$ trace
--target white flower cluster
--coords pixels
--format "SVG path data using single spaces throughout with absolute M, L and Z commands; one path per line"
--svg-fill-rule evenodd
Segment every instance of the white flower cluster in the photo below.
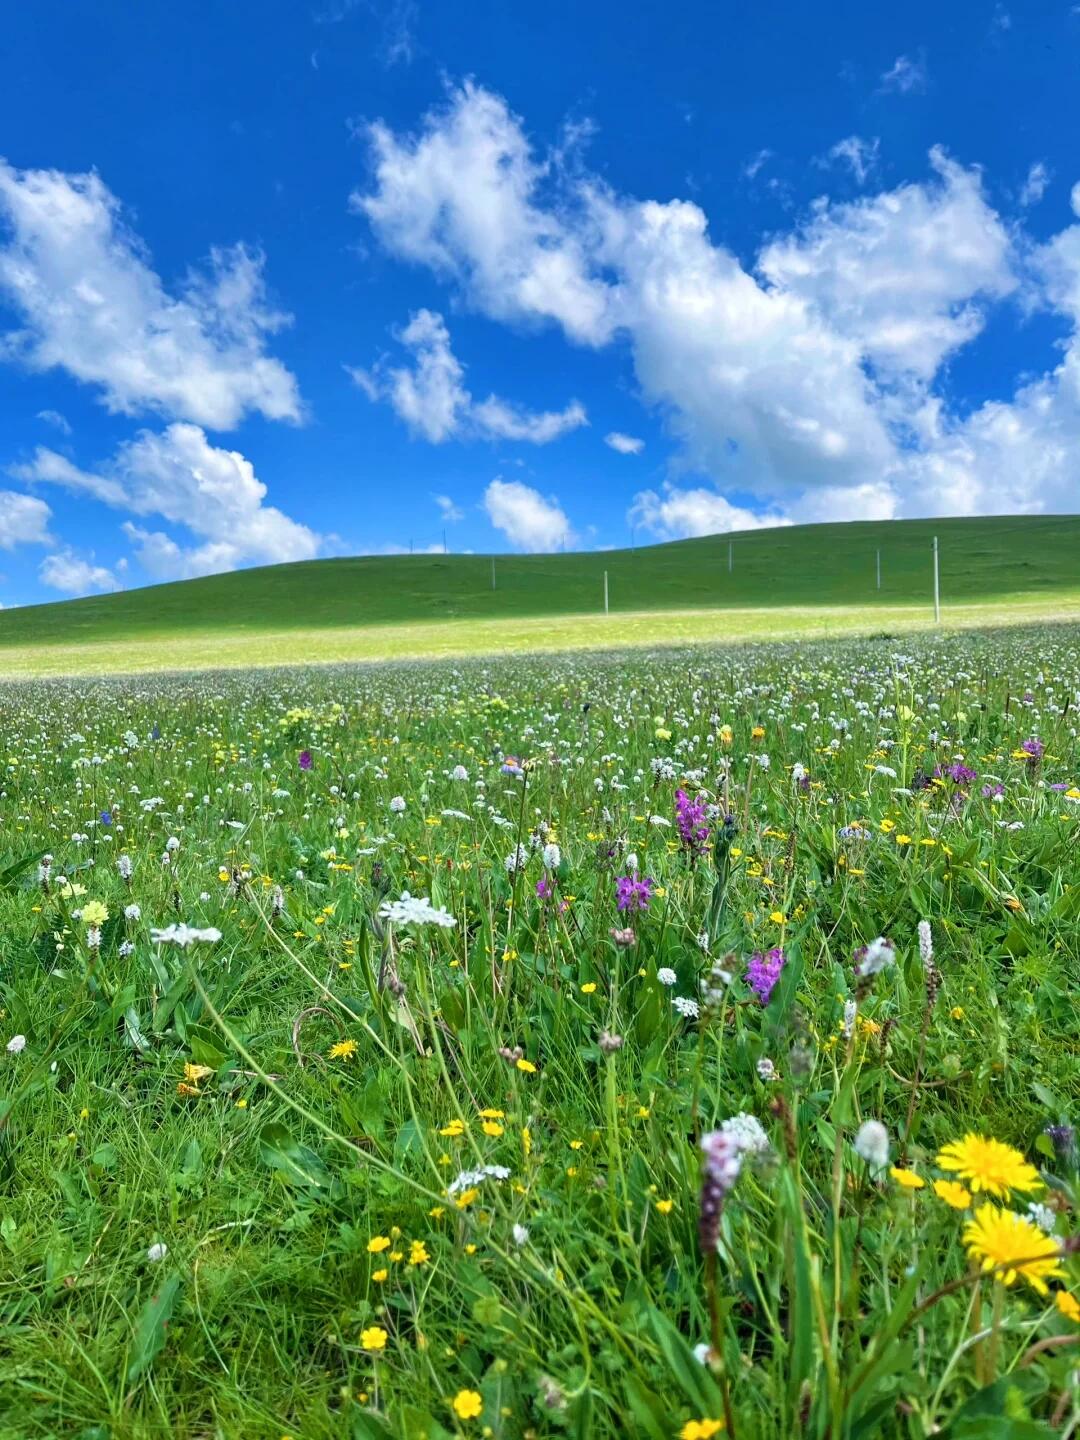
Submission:
M 198 928 L 189 926 L 185 923 L 173 924 L 163 928 L 151 929 L 150 936 L 152 941 L 157 944 L 174 944 L 185 949 L 196 943 L 214 943 L 221 939 L 221 931 L 213 927 Z
M 486 1165 L 474 1170 L 464 1170 L 459 1173 L 447 1188 L 447 1197 L 452 1198 L 462 1191 L 478 1186 L 488 1179 L 503 1181 L 509 1178 L 511 1171 L 507 1167 L 499 1165 Z
M 445 928 L 454 928 L 457 924 L 456 919 L 443 907 L 433 907 L 428 897 L 413 897 L 405 890 L 399 900 L 385 902 L 379 907 L 379 916 L 396 924 L 436 925 Z

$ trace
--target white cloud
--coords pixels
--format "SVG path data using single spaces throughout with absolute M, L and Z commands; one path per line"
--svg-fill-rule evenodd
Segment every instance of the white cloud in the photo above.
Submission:
M 68 435 L 72 434 L 72 427 L 64 415 L 54 409 L 45 409 L 37 412 L 36 418 Z
M 464 519 L 464 511 L 448 496 L 436 494 L 432 497 L 439 509 L 442 519 L 447 523 L 455 523 Z
M 96 173 L 72 174 L 43 170 L 17 170 L 0 160 L 0 237 L 0 293 L 21 316 L 24 327 L 0 337 L 0 356 L 39 372 L 61 367 L 79 380 L 99 387 L 108 410 L 128 414 L 151 411 L 221 429 L 232 428 L 251 410 L 273 419 L 299 420 L 301 405 L 295 379 L 281 363 L 265 354 L 265 338 L 289 322 L 268 300 L 262 275 L 262 258 L 240 246 L 212 251 L 205 270 L 189 273 L 174 293 L 167 292 L 139 239 L 124 225 L 119 203 Z
M 1019 196 L 1019 202 L 1021 206 L 1027 208 L 1040 202 L 1052 177 L 1048 168 L 1044 162 L 1038 161 L 1031 165 Z
M 897 57 L 890 69 L 883 73 L 880 78 L 880 86 L 883 91 L 893 91 L 906 94 L 925 88 L 927 77 L 925 61 L 921 56 L 915 60 L 905 54 Z
M 661 493 L 646 489 L 635 496 L 627 517 L 630 525 L 643 528 L 664 540 L 695 537 L 731 531 L 767 528 L 792 524 L 790 520 L 776 514 L 759 514 L 731 504 L 716 491 L 703 488 L 682 489 L 666 483 Z
M 571 342 L 627 343 L 642 401 L 656 408 L 682 444 L 676 465 L 712 483 L 645 493 L 638 513 L 663 534 L 734 524 L 732 495 L 747 496 L 774 521 L 1080 508 L 1074 460 L 1080 440 L 1080 222 L 1041 246 L 991 206 L 978 171 L 932 149 L 929 176 L 840 205 L 819 199 L 799 224 L 765 244 L 752 268 L 712 239 L 701 207 L 675 198 L 664 203 L 624 196 L 585 171 L 534 155 L 520 123 L 497 96 L 466 86 L 426 120 L 419 138 L 398 139 L 384 125 L 376 130 L 373 193 L 356 201 L 388 249 L 456 283 L 461 298 L 496 320 L 556 323 Z M 1074 331 L 1050 371 L 1025 383 L 1013 397 L 958 414 L 941 382 L 947 362 L 981 333 L 991 309 L 1011 298 L 1067 316 Z M 541 251 L 557 258 L 574 282 L 570 290 L 533 285 Z M 889 73 L 889 88 L 911 91 L 924 78 L 923 64 L 902 56 Z M 840 158 L 869 180 L 870 152 L 838 150 Z M 1080 220 L 1080 183 L 1072 200 Z
M 162 531 L 149 531 L 129 523 L 124 527 L 147 571 L 162 580 L 225 571 L 249 562 L 272 563 L 312 558 L 319 552 L 320 536 L 273 506 L 264 504 L 267 488 L 258 478 L 251 463 L 241 453 L 212 446 L 203 431 L 195 425 L 175 423 L 159 434 L 145 430 L 123 446 L 101 471 L 83 471 L 53 451 L 39 446 L 31 463 L 12 467 L 13 475 L 28 482 L 56 483 L 139 517 L 154 515 L 185 527 L 203 543 L 184 548 Z
M 617 452 L 624 455 L 637 455 L 643 451 L 645 444 L 644 440 L 618 431 L 614 431 L 605 436 L 605 444 Z
M 106 567 L 95 565 L 92 560 L 85 560 L 69 548 L 47 555 L 39 568 L 39 578 L 43 584 L 70 596 L 82 596 L 90 593 L 115 591 L 121 588 L 114 574 Z
M 48 532 L 48 523 L 51 517 L 50 507 L 39 498 L 11 491 L 0 491 L 0 549 L 11 550 L 22 544 L 48 544 L 51 538 Z
M 774 154 L 769 148 L 761 148 L 746 164 L 743 169 L 744 176 L 753 180 Z
M 351 376 L 372 401 L 386 400 L 412 430 L 434 444 L 453 438 L 509 439 L 536 444 L 548 443 L 587 423 L 585 408 L 575 400 L 558 412 L 530 412 L 492 395 L 477 403 L 464 384 L 465 369 L 452 352 L 449 332 L 441 315 L 423 308 L 415 313 L 398 338 L 414 355 L 413 367 L 378 365 L 371 370 L 349 369 Z
M 486 487 L 484 505 L 492 525 L 503 533 L 517 549 L 533 552 L 551 552 L 569 546 L 574 538 L 566 515 L 554 497 L 546 498 L 534 489 L 520 482 L 504 480 L 499 476 Z
M 947 355 L 976 336 L 985 319 L 978 300 L 1000 298 L 1015 288 L 1008 232 L 984 197 L 979 172 L 964 169 L 935 148 L 930 157 L 937 183 L 912 184 L 836 207 L 821 202 L 803 229 L 766 247 L 759 259 L 760 270 L 774 286 L 805 299 L 836 333 L 851 339 L 870 362 L 893 375 L 907 371 L 924 380 L 933 376 Z
M 859 185 L 863 185 L 877 167 L 879 156 L 880 142 L 878 138 L 867 141 L 856 135 L 851 135 L 837 142 L 827 153 L 827 161 L 847 163 Z
M 370 193 L 354 192 L 350 202 L 356 211 L 366 215 L 382 242 L 398 255 L 460 281 L 476 305 L 500 319 L 554 318 L 576 342 L 601 344 L 611 335 L 607 287 L 590 275 L 581 240 L 553 214 L 535 202 L 535 194 L 550 170 L 550 162 L 535 161 L 520 123 L 500 97 L 468 83 L 451 95 L 445 108 L 429 113 L 419 135 L 399 138 L 381 121 L 370 127 L 376 189 Z

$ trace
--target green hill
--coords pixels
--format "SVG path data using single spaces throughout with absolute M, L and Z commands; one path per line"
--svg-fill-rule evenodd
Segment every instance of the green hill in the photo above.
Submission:
M 602 606 L 603 572 L 608 571 L 611 612 L 703 607 L 882 605 L 926 603 L 931 595 L 931 540 L 939 535 L 942 598 L 947 602 L 995 601 L 1013 594 L 1046 594 L 1080 587 L 1080 516 L 838 523 L 740 533 L 625 550 L 495 558 L 496 588 L 491 589 L 491 556 L 447 555 L 341 558 L 258 568 L 113 594 L 0 611 L 0 646 L 112 639 L 200 630 L 261 631 L 596 612 Z M 875 589 L 875 550 L 882 552 L 882 585 Z M 729 542 L 735 564 L 728 572 Z
M 20 673 L 244 663 L 347 657 L 443 653 L 629 640 L 717 638 L 721 635 L 814 634 L 823 629 L 925 622 L 932 605 L 932 537 L 939 536 L 941 592 L 945 618 L 974 624 L 993 607 L 995 621 L 1074 614 L 1080 602 L 1080 515 L 831 524 L 755 531 L 607 552 L 495 557 L 495 589 L 490 556 L 444 555 L 339 558 L 259 568 L 113 594 L 0 611 L 0 673 Z M 605 570 L 609 580 L 611 620 L 600 625 Z M 881 588 L 876 585 L 876 551 L 881 550 Z

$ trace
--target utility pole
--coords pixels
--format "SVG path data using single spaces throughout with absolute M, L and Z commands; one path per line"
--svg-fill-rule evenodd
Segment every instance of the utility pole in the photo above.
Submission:
M 496 574 L 495 557 L 491 556 L 491 586 L 493 592 L 496 588 Z
M 876 587 L 879 592 L 881 588 L 881 552 L 879 547 L 876 552 Z
M 935 534 L 933 538 L 933 559 L 935 623 L 940 625 L 940 598 L 939 575 L 939 551 L 938 538 Z
M 609 615 L 609 594 L 608 573 L 605 569 L 604 574 L 604 611 L 605 615 Z

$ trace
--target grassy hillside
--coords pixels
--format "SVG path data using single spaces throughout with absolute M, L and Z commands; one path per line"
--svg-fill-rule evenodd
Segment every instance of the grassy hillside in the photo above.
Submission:
M 220 630 L 236 634 L 596 613 L 602 606 L 603 571 L 609 572 L 611 612 L 711 608 L 895 606 L 928 603 L 931 593 L 931 538 L 936 532 L 941 544 L 941 585 L 944 604 L 998 601 L 1010 595 L 1040 596 L 1080 588 L 1080 516 L 851 523 L 743 533 L 732 536 L 735 569 L 729 574 L 727 535 L 628 550 L 541 556 L 498 556 L 495 591 L 491 588 L 491 557 L 459 555 L 344 558 L 262 568 L 109 595 L 0 612 L 0 648 L 112 641 Z M 882 550 L 882 588 L 875 589 L 875 549 Z

